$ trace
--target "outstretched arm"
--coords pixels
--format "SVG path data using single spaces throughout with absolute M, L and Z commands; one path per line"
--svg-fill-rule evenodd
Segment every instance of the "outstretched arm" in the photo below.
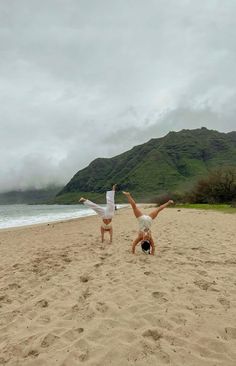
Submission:
M 139 235 L 133 242 L 132 245 L 132 250 L 131 250 L 134 255 L 135 253 L 135 249 L 137 245 L 142 239 L 141 239 Z
M 151 236 L 150 239 L 149 238 L 151 249 L 150 250 L 150 254 L 153 255 L 155 254 L 155 247 L 154 242 Z
M 169 200 L 169 201 L 160 206 L 151 212 L 149 215 L 152 219 L 155 219 L 156 217 L 159 213 L 161 211 L 165 208 L 174 203 L 174 201 L 173 200 Z

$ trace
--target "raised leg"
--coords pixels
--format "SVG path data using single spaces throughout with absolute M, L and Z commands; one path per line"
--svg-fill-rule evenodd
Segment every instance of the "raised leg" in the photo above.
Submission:
M 142 216 L 142 212 L 140 210 L 137 206 L 136 203 L 129 192 L 127 192 L 123 191 L 123 193 L 127 198 L 129 203 L 130 203 L 134 213 L 135 217 L 137 218 L 141 216 Z
M 81 198 L 79 202 L 82 202 L 85 206 L 94 210 L 99 216 L 104 217 L 106 213 L 105 208 L 102 207 L 89 200 L 82 198 Z
M 106 217 L 112 218 L 114 216 L 115 208 L 114 198 L 115 196 L 115 190 L 110 190 L 112 191 L 107 191 L 106 194 L 106 203 L 107 203 L 105 211 L 106 211 Z
M 174 201 L 170 200 L 169 201 L 162 205 L 152 211 L 149 215 L 152 219 L 155 219 L 159 213 L 161 211 L 165 208 L 169 206 L 169 205 L 174 203 Z
M 155 219 L 160 211 L 159 212 L 158 208 L 157 208 L 153 210 L 149 215 L 152 219 Z

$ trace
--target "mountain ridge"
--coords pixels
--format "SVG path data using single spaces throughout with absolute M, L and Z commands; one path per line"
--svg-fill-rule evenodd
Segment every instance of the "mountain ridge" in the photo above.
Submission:
M 135 146 L 131 149 L 116 156 L 111 158 L 98 158 L 94 160 L 85 168 L 77 172 L 63 189 L 56 196 L 55 202 L 60 203 L 74 203 L 78 201 L 79 196 L 88 193 L 91 198 L 95 197 L 99 200 L 102 192 L 103 194 L 115 182 L 119 183 L 121 189 L 127 189 L 134 193 L 140 200 L 149 199 L 155 195 L 170 192 L 179 192 L 193 185 L 197 178 L 204 176 L 211 170 L 218 167 L 228 165 L 236 166 L 236 131 L 224 133 L 202 127 L 202 128 L 193 130 L 185 129 L 178 132 L 171 131 L 163 137 L 159 138 L 152 138 L 146 143 Z

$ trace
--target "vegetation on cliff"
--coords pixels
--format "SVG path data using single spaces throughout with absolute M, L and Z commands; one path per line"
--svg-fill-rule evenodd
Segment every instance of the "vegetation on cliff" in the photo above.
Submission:
M 130 190 L 137 200 L 142 201 L 151 201 L 158 195 L 170 193 L 181 194 L 192 189 L 198 180 L 207 176 L 211 171 L 223 166 L 236 166 L 236 132 L 226 133 L 221 133 L 217 131 L 203 128 L 192 130 L 183 130 L 179 132 L 170 132 L 165 136 L 161 138 L 154 138 L 144 144 L 137 146 L 126 152 L 112 158 L 99 158 L 95 160 L 87 167 L 77 172 L 67 185 L 56 195 L 55 203 L 76 203 L 80 196 L 87 196 L 91 199 L 96 199 L 98 203 L 104 201 L 104 192 L 111 187 L 114 182 L 118 183 L 120 189 Z M 118 193 L 117 200 L 122 200 Z

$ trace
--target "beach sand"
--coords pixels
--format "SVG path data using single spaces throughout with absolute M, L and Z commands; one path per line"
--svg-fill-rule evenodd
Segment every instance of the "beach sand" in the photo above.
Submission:
M 153 224 L 152 232 L 156 245 L 156 256 L 144 255 L 138 246 L 135 256 L 130 253 L 132 240 L 137 232 L 137 223 L 129 207 L 117 212 L 113 221 L 114 239 L 112 246 L 107 241 L 101 245 L 99 231 L 100 219 L 96 216 L 63 222 L 0 231 L 1 262 L 0 267 L 0 365 L 16 366 L 61 366 L 93 365 L 110 366 L 143 365 L 236 366 L 236 215 L 207 211 L 168 208 L 161 212 Z M 148 213 L 152 208 L 145 206 L 144 212 Z

